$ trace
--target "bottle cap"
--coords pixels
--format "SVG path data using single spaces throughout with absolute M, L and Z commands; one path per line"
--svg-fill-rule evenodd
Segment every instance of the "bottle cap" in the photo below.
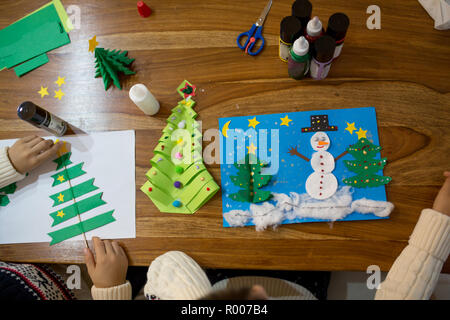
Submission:
M 140 15 L 145 18 L 151 15 L 152 11 L 151 11 L 150 7 L 149 7 L 142 1 L 138 1 L 137 4 L 137 8 Z
M 315 59 L 319 62 L 327 62 L 331 60 L 333 58 L 336 45 L 335 41 L 331 36 L 325 35 L 316 40 L 314 43 L 314 55 Z
M 307 0 L 296 0 L 292 5 L 292 15 L 295 16 L 300 19 L 301 22 L 303 26 L 306 26 L 311 17 L 312 9 L 312 3 Z
M 315 37 L 320 35 L 322 30 L 322 24 L 318 17 L 316 16 L 315 16 L 308 22 L 307 27 L 307 34 L 312 37 Z
M 309 50 L 309 43 L 304 36 L 302 36 L 294 42 L 292 49 L 294 53 L 298 56 L 303 56 L 307 54 Z
M 287 43 L 291 43 L 295 40 L 301 35 L 302 29 L 302 25 L 299 19 L 293 16 L 288 16 L 283 18 L 280 24 L 280 36 L 281 40 Z
M 345 37 L 347 30 L 349 26 L 349 18 L 343 13 L 336 13 L 329 17 L 329 19 L 326 33 L 332 37 L 337 41 L 341 40 Z

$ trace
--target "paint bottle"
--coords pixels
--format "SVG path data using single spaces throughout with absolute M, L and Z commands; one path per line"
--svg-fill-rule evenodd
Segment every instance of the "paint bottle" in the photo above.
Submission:
M 322 24 L 318 17 L 314 16 L 307 24 L 305 36 L 311 46 L 323 33 L 323 29 Z
M 44 129 L 56 136 L 62 136 L 67 131 L 68 125 L 66 122 L 49 112 L 29 101 L 25 101 L 17 108 L 17 113 L 20 119 L 24 120 L 36 127 Z
M 279 56 L 282 61 L 287 62 L 290 54 L 290 50 L 294 41 L 301 35 L 302 30 L 302 26 L 300 20 L 293 16 L 288 16 L 283 18 L 280 24 L 279 52 Z
M 341 53 L 344 42 L 345 37 L 349 26 L 349 18 L 343 13 L 334 13 L 329 19 L 326 33 L 330 36 L 335 39 L 336 45 L 335 51 L 332 59 L 336 59 Z
M 326 78 L 330 69 L 336 45 L 334 40 L 331 36 L 325 35 L 316 40 L 314 43 L 313 56 L 311 61 L 310 70 L 310 75 L 313 79 L 317 80 L 321 80 Z
M 292 15 L 297 17 L 300 21 L 302 25 L 305 30 L 302 30 L 302 35 L 304 35 L 306 30 L 306 27 L 308 23 L 311 18 L 312 9 L 312 5 L 310 1 L 306 0 L 296 0 L 292 5 Z
M 298 80 L 302 79 L 308 73 L 310 65 L 309 44 L 305 37 L 301 36 L 300 38 L 295 41 L 290 51 L 290 56 L 288 62 L 288 73 L 291 78 Z
M 146 86 L 142 84 L 135 84 L 130 88 L 129 92 L 129 96 L 132 101 L 147 115 L 154 115 L 159 111 L 160 107 L 159 103 L 149 90 L 148 90 Z

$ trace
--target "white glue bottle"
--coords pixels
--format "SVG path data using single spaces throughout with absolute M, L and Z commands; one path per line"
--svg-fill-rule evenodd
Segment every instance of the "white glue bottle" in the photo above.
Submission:
M 155 115 L 159 111 L 160 107 L 159 103 L 149 90 L 148 90 L 146 86 L 142 84 L 134 84 L 129 91 L 129 96 L 132 101 L 147 115 Z
M 323 34 L 323 27 L 321 22 L 317 16 L 315 16 L 307 23 L 306 32 L 305 36 L 311 46 L 314 42 L 316 40 Z

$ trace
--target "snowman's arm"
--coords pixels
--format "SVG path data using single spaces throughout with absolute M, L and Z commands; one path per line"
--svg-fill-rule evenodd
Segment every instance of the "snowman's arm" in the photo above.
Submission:
M 291 147 L 288 152 L 291 155 L 295 155 L 299 157 L 308 162 L 310 161 L 310 159 L 301 154 L 297 151 L 297 147 Z
M 338 159 L 339 161 L 339 159 L 349 153 L 347 152 L 349 151 L 344 151 L 344 152 L 340 154 L 340 155 L 335 158 L 335 162 L 337 162 Z

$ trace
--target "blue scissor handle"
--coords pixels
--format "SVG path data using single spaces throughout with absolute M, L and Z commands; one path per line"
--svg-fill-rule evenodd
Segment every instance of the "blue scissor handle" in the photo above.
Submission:
M 257 27 L 254 23 L 252 27 L 249 31 L 241 33 L 237 38 L 237 44 L 238 46 L 241 50 L 245 50 L 249 55 L 254 55 L 252 56 L 259 54 L 263 47 L 265 42 L 263 37 L 262 36 L 262 27 Z M 257 51 L 252 51 L 253 48 L 257 40 L 261 40 L 262 41 L 261 45 Z M 240 42 L 241 38 L 245 36 L 248 38 L 243 46 L 242 46 Z

